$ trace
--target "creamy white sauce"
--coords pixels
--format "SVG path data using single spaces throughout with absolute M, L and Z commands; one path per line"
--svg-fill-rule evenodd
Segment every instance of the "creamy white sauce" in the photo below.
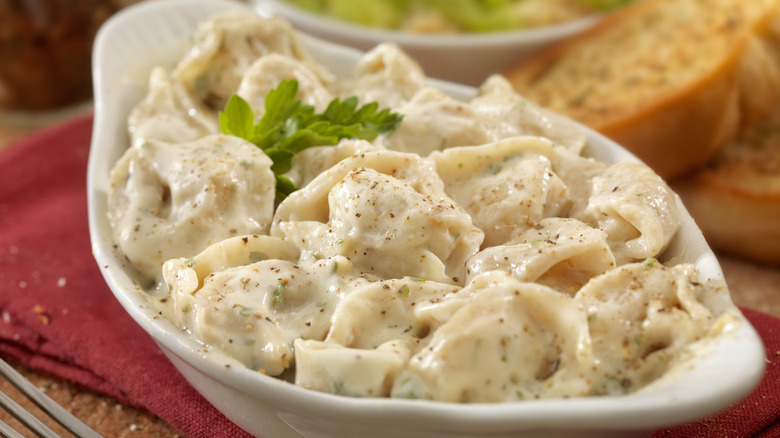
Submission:
M 673 193 L 657 175 L 638 163 L 605 164 L 580 156 L 587 137 L 576 125 L 521 98 L 501 76 L 488 79 L 474 99 L 460 102 L 426 85 L 423 70 L 396 46 L 383 45 L 368 53 L 347 78 L 337 78 L 310 60 L 290 26 L 279 20 L 227 13 L 202 25 L 190 51 L 170 73 L 158 67 L 151 75 L 148 97 L 137 105 L 127 123 L 133 144 L 113 169 L 108 213 L 118 246 L 143 281 L 166 296 L 153 298 L 161 313 L 209 348 L 267 375 L 290 377 L 297 384 L 315 390 L 360 397 L 411 397 L 456 402 L 487 402 L 629 393 L 652 383 L 725 325 L 698 300 L 723 284 L 701 283 L 693 265 L 668 267 L 656 261 L 677 231 L 680 222 Z M 299 80 L 298 98 L 321 111 L 335 97 L 357 96 L 363 102 L 376 101 L 405 115 L 396 133 L 372 141 L 344 140 L 338 145 L 304 150 L 287 176 L 302 187 L 275 208 L 272 163 L 257 147 L 241 139 L 218 134 L 217 113 L 233 92 L 241 95 L 260 116 L 267 93 L 288 77 Z

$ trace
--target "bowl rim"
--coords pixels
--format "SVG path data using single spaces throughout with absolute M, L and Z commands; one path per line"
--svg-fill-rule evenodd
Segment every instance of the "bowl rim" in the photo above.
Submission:
M 283 16 L 297 26 L 312 33 L 337 35 L 343 38 L 348 37 L 377 42 L 393 42 L 412 49 L 434 48 L 462 50 L 471 48 L 515 46 L 519 43 L 533 45 L 553 40 L 566 35 L 586 29 L 602 18 L 604 13 L 597 13 L 557 24 L 532 28 L 480 33 L 436 34 L 423 34 L 378 28 L 339 20 L 331 17 L 320 15 L 280 0 L 254 0 L 256 8 L 266 14 Z
M 120 75 L 139 75 L 129 59 L 118 59 L 124 52 L 118 45 L 147 48 L 151 37 L 158 45 L 160 39 L 186 38 L 200 20 L 216 12 L 243 6 L 231 0 L 160 0 L 153 2 L 143 2 L 124 9 L 106 21 L 96 37 L 93 60 L 93 73 L 95 88 L 93 134 L 88 163 L 87 177 L 89 229 L 93 255 L 109 288 L 128 313 L 158 344 L 207 376 L 253 396 L 260 394 L 281 408 L 333 419 L 373 425 L 397 425 L 399 421 L 417 424 L 429 421 L 460 430 L 486 433 L 550 428 L 615 430 L 658 428 L 693 420 L 723 408 L 743 397 L 755 386 L 763 375 L 765 353 L 762 342 L 749 322 L 737 311 L 740 323 L 735 331 L 719 338 L 710 355 L 703 358 L 696 370 L 706 367 L 707 386 L 697 386 L 684 379 L 662 387 L 623 396 L 594 397 L 464 405 L 431 401 L 399 399 L 357 399 L 312 391 L 244 368 L 235 360 L 202 351 L 203 346 L 166 320 L 157 318 L 146 303 L 144 293 L 133 281 L 113 249 L 105 211 L 108 171 L 124 148 L 117 136 L 126 132 L 121 106 L 134 96 L 126 90 L 133 85 Z M 687 215 L 682 245 L 692 245 L 691 254 L 683 254 L 710 276 L 723 278 L 718 263 L 692 219 Z M 583 127 L 588 134 L 588 143 L 595 145 L 594 154 L 605 151 L 616 160 L 640 161 L 631 154 L 602 135 Z M 361 52 L 306 36 L 303 41 L 320 56 L 346 60 Z M 432 84 L 456 96 L 474 91 L 471 87 L 432 80 Z M 137 25 L 152 26 L 156 17 L 166 17 L 166 29 L 135 32 Z M 725 371 L 710 363 L 725 358 L 734 363 Z M 721 305 L 735 307 L 727 296 Z M 688 213 L 677 199 L 683 215 Z M 172 22 L 173 11 L 180 12 Z

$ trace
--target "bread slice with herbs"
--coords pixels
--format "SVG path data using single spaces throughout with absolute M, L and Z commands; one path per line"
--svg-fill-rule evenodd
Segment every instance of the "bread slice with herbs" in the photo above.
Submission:
M 776 107 L 759 123 L 742 131 L 734 141 L 730 142 L 716 154 L 703 169 L 688 177 L 673 182 L 672 185 L 703 232 L 711 246 L 717 250 L 768 264 L 780 266 L 780 102 L 775 102 Z
M 613 13 L 585 32 L 562 41 L 521 61 L 505 74 L 518 92 L 538 104 L 571 117 L 610 137 L 636 154 L 666 179 L 681 175 L 706 163 L 720 147 L 735 136 L 741 126 L 757 119 L 768 110 L 766 102 L 780 95 L 780 65 L 777 61 L 780 44 L 775 23 L 780 5 L 779 0 L 642 0 Z

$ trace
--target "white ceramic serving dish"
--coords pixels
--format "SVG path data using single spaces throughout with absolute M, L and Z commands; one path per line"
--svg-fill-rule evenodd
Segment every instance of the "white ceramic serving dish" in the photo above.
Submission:
M 269 14 L 285 17 L 298 29 L 325 40 L 366 51 L 383 42 L 395 42 L 417 60 L 429 76 L 468 85 L 477 86 L 491 74 L 505 71 L 524 57 L 547 45 L 588 28 L 601 17 L 596 15 L 556 25 L 524 30 L 485 34 L 419 35 L 397 31 L 377 29 L 344 22 L 318 15 L 279 0 L 252 0 L 258 9 Z
M 113 250 L 112 234 L 106 215 L 109 170 L 128 146 L 125 124 L 130 108 L 145 95 L 146 81 L 152 65 L 170 65 L 183 53 L 197 24 L 216 12 L 243 5 L 225 0 L 158 0 L 130 7 L 111 18 L 97 35 L 94 50 L 95 117 L 88 171 L 89 223 L 94 255 L 110 289 L 134 320 L 150 334 L 186 379 L 228 418 L 255 435 L 268 437 L 411 438 L 474 437 L 598 437 L 639 436 L 668 425 L 690 421 L 722 409 L 746 395 L 758 382 L 764 371 L 764 348 L 758 335 L 744 318 L 730 334 L 721 337 L 703 352 L 690 371 L 654 385 L 649 389 L 627 396 L 517 402 L 501 404 L 458 404 L 402 399 L 361 399 L 314 392 L 247 369 L 231 359 L 204 352 L 203 347 L 166 320 L 156 318 L 144 295 L 123 266 L 123 258 Z M 706 277 L 722 278 L 720 267 L 694 223 L 683 209 L 684 224 L 668 253 L 672 261 L 695 263 Z M 305 42 L 314 57 L 342 74 L 360 55 L 355 51 L 306 37 Z M 636 160 L 634 156 L 597 133 L 589 132 L 587 154 L 603 161 Z M 727 294 L 720 294 L 705 304 L 716 311 L 735 308 Z M 474 91 L 467 87 L 431 81 L 454 96 L 464 96 Z

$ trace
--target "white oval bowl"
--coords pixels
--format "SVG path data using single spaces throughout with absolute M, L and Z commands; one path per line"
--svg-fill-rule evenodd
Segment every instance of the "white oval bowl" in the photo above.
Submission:
M 321 16 L 278 0 L 252 0 L 261 12 L 286 18 L 294 27 L 311 35 L 328 41 L 366 51 L 383 42 L 392 42 L 397 44 L 418 61 L 429 77 L 477 86 L 491 74 L 505 71 L 524 57 L 551 43 L 584 30 L 599 20 L 600 15 L 594 15 L 555 25 L 523 30 L 478 34 L 422 35 L 390 30 L 377 29 L 353 24 Z
M 141 327 L 149 333 L 180 372 L 207 400 L 242 428 L 255 435 L 272 438 L 299 437 L 379 438 L 506 437 L 610 437 L 643 435 L 666 426 L 695 420 L 724 408 L 745 396 L 763 376 L 765 355 L 762 342 L 748 321 L 741 316 L 734 330 L 718 337 L 699 357 L 689 371 L 664 379 L 639 392 L 624 396 L 514 402 L 498 404 L 460 404 L 404 399 L 359 399 L 316 392 L 249 370 L 230 358 L 209 353 L 200 344 L 170 322 L 156 317 L 143 290 L 135 284 L 121 257 L 113 248 L 112 232 L 106 214 L 110 170 L 129 145 L 125 121 L 131 109 L 145 94 L 148 75 L 154 65 L 172 65 L 184 53 L 198 23 L 218 12 L 244 5 L 227 0 L 161 0 L 133 5 L 110 19 L 96 37 L 94 52 L 95 115 L 88 169 L 88 199 L 90 235 L 95 258 L 114 296 Z M 664 258 L 669 263 L 694 263 L 705 277 L 723 279 L 718 262 L 691 218 L 680 203 L 684 223 Z M 360 52 L 308 37 L 303 38 L 313 57 L 338 74 L 344 74 L 357 62 Z M 588 129 L 588 143 L 584 154 L 605 162 L 638 161 L 633 155 L 604 137 Z M 431 84 L 456 97 L 466 98 L 474 92 L 473 88 L 432 80 Z M 728 294 L 720 294 L 704 304 L 717 312 L 736 309 Z

